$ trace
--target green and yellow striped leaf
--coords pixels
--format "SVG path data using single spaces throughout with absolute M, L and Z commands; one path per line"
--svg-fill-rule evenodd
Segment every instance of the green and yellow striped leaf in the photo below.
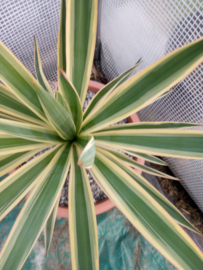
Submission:
M 71 117 L 68 112 L 64 109 L 62 105 L 47 92 L 45 91 L 41 88 L 35 90 L 37 91 L 41 103 L 46 115 L 49 120 L 50 123 L 58 134 L 59 134 L 61 138 L 68 140 L 74 139 L 75 135 L 76 129 L 73 121 Z
M 145 160 L 150 162 L 151 163 L 158 164 L 164 166 L 168 165 L 166 163 L 166 162 L 161 159 L 154 156 L 145 154 L 132 151 L 126 150 L 124 152 L 132 156 L 144 159 Z
M 93 201 L 92 194 L 89 182 L 85 169 L 77 166 L 77 161 L 79 157 L 79 153 L 74 147 L 73 154 L 71 164 L 70 181 L 69 188 L 69 228 L 71 248 L 71 253 L 72 269 L 75 270 L 81 269 L 84 270 L 94 270 L 99 269 L 99 261 L 98 248 L 97 231 L 96 218 Z
M 106 99 L 102 104 L 99 104 L 93 115 L 86 118 L 83 124 L 82 132 L 89 133 L 101 129 L 121 120 L 149 105 L 152 101 L 156 99 L 167 91 L 185 77 L 203 61 L 203 37 L 165 56 L 145 69 L 136 74 L 127 81 L 121 85 L 110 95 Z
M 8 173 L 12 170 L 16 168 L 24 162 L 26 161 L 33 156 L 45 148 L 41 148 L 35 150 L 23 152 L 13 154 L 0 157 L 0 177 Z
M 38 238 L 50 215 L 57 201 L 67 175 L 69 167 L 70 161 L 70 146 L 64 145 L 56 154 L 53 158 L 49 164 L 43 171 L 40 176 L 40 180 L 38 182 L 35 186 L 25 204 L 12 228 L 10 233 L 2 250 L 0 256 L 0 268 L 3 270 L 13 269 L 17 270 L 21 268 Z
M 139 62 L 137 62 L 134 66 L 123 73 L 111 81 L 100 90 L 93 98 L 86 108 L 85 112 L 84 113 L 84 119 L 91 113 L 93 113 L 94 108 L 101 102 L 113 91 L 129 77 L 129 76 L 139 64 Z
M 119 151 L 111 149 L 110 151 L 110 149 L 107 151 L 116 157 L 124 163 L 134 168 L 137 168 L 149 174 L 165 178 L 173 180 L 178 180 L 179 182 L 179 179 L 175 177 L 159 171 L 159 170 L 154 169 L 150 167 L 143 165 L 137 162 L 133 159 L 129 158 L 128 156 L 124 154 Z M 98 150 L 98 147 L 97 148 Z
M 117 165 L 97 151 L 95 162 L 90 171 L 97 182 L 111 200 L 124 214 L 129 220 L 147 239 L 157 249 L 172 263 L 179 269 L 186 270 L 198 270 L 202 268 L 203 262 L 203 258 L 202 253 L 185 232 L 179 227 L 171 216 L 131 177 Z
M 40 118 L 47 123 L 47 120 L 44 113 L 36 92 L 36 89 L 41 87 L 37 81 L 22 64 L 8 49 L 1 41 L 0 44 L 0 79 L 12 92 L 12 93 L 16 95 L 21 102 Z
M 93 136 L 82 136 L 78 138 L 76 145 L 79 145 L 79 148 L 82 149 L 82 153 L 81 153 L 79 158 L 78 161 L 77 165 L 84 168 L 90 168 L 94 162 L 96 150 L 95 145 L 95 141 Z M 84 142 L 85 140 L 86 141 L 88 140 L 87 144 L 86 143 L 85 147 L 80 148 L 82 143 L 84 146 Z M 83 138 L 84 140 L 83 142 Z
M 49 142 L 47 143 L 39 142 L 35 141 L 32 141 L 16 137 L 15 136 L 0 132 L 0 156 L 9 155 L 22 152 L 29 151 L 36 149 L 36 150 L 40 148 L 47 148 L 53 145 L 54 144 Z
M 28 108 L 19 100 L 17 98 L 8 88 L 0 84 L 0 113 L 2 113 L 6 114 L 10 117 L 14 117 L 16 119 L 18 118 L 23 120 L 25 121 L 32 122 L 38 125 L 45 126 L 47 126 L 47 123 L 43 122 L 39 117 Z
M 63 141 L 54 130 L 50 127 L 49 129 L 44 127 L 38 126 L 33 124 L 23 123 L 15 121 L 3 119 L 0 119 L 0 132 L 6 133 L 17 137 L 29 140 L 47 143 L 62 143 Z
M 6 113 L 1 113 L 0 111 L 0 119 L 14 120 L 15 121 L 23 123 L 29 123 L 26 121 L 13 116 L 5 114 Z
M 58 210 L 60 195 L 59 198 L 56 202 L 54 207 L 46 223 L 44 230 L 44 239 L 46 254 L 48 253 L 51 243 L 54 229 L 55 221 L 56 221 L 57 211 Z
M 59 93 L 61 93 L 67 104 L 68 112 L 71 115 L 75 125 L 76 129 L 76 133 L 78 133 L 81 127 L 83 119 L 83 115 L 82 106 L 80 100 L 80 98 L 77 92 L 72 84 L 68 79 L 66 75 L 63 70 L 59 69 L 59 74 L 58 83 Z
M 59 91 L 56 91 L 55 93 L 55 97 L 56 99 L 65 109 L 66 110 L 68 111 L 68 106 L 64 99 L 62 95 Z
M 41 61 L 41 60 L 37 43 L 35 36 L 34 39 L 34 60 L 36 75 L 38 80 L 42 87 L 54 97 L 54 94 L 45 76 L 43 72 Z
M 157 201 L 179 224 L 199 234 L 200 234 L 200 232 L 192 226 L 176 207 L 164 196 L 155 188 L 143 177 L 134 170 L 124 163 L 120 159 L 108 152 L 101 149 L 97 150 L 104 155 L 116 164 L 135 180 L 141 187 L 145 189 L 145 191 Z
M 96 39 L 97 21 L 97 0 L 73 0 L 71 1 L 67 1 L 66 8 L 66 72 L 68 77 L 74 86 L 78 93 L 80 97 L 81 103 L 83 104 L 85 99 L 92 68 L 94 53 Z
M 124 130 L 103 132 L 94 134 L 96 145 L 106 146 L 124 150 L 134 151 L 144 153 L 162 156 L 178 157 L 182 158 L 203 159 L 203 131 L 185 130 L 165 130 L 163 129 L 159 130 L 151 129 L 146 130 Z
M 59 67 L 64 71 L 66 71 L 66 0 L 61 0 L 60 17 L 59 27 L 58 42 L 58 67 Z
M 183 128 L 196 127 L 201 125 L 191 123 L 187 123 L 171 122 L 139 122 L 137 123 L 129 123 L 118 125 L 111 126 L 100 130 L 97 132 L 115 131 L 121 130 L 120 131 L 122 132 L 123 130 L 127 130 L 146 129 L 174 129 Z
M 56 147 L 37 157 L 36 157 L 26 164 L 7 177 L 4 181 L 0 182 L 0 191 L 1 195 L 0 206 L 0 221 L 27 195 L 36 184 L 40 181 L 41 173 L 49 163 L 57 152 Z

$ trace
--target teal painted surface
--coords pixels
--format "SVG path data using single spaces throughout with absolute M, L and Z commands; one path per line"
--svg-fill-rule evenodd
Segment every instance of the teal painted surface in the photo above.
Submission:
M 99 240 L 100 270 L 170 270 L 174 270 L 176 269 L 155 249 L 145 239 L 116 208 L 98 216 L 97 215 L 98 234 Z M 39 239 L 36 243 L 33 250 L 26 261 L 22 269 L 25 270 L 71 270 L 70 245 L 68 227 L 68 219 L 57 218 L 52 243 L 47 256 L 45 254 L 43 233 L 41 234 Z M 0 249 L 1 249 L 10 231 L 15 220 L 23 205 L 23 203 L 20 205 L 13 209 L 3 220 L 0 224 Z M 17 270 L 15 269 L 8 269 L 11 270 Z

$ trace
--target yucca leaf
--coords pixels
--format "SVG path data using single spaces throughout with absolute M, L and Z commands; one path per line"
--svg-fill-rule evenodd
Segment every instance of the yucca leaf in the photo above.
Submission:
M 85 168 L 90 168 L 94 162 L 96 150 L 95 145 L 95 141 L 93 136 L 81 136 L 80 138 L 79 136 L 76 142 L 76 145 L 80 147 L 78 148 L 83 151 L 82 152 L 79 157 L 77 165 L 82 167 Z
M 102 149 L 98 149 L 98 151 L 104 155 L 116 164 L 135 180 L 141 187 L 145 189 L 149 195 L 153 197 L 174 219 L 175 220 L 181 225 L 199 234 L 201 233 L 191 225 L 188 221 L 174 205 L 164 196 L 155 188 L 143 177 L 140 175 L 121 160 L 114 155 L 113 155 L 109 152 Z
M 41 88 L 35 90 L 37 91 L 41 103 L 46 115 L 49 120 L 49 121 L 56 131 L 63 139 L 70 140 L 74 138 L 75 137 L 76 129 L 72 119 L 70 115 L 57 100 L 52 97 L 49 93 L 45 91 Z
M 123 119 L 147 106 L 154 100 L 167 91 L 185 77 L 203 61 L 203 38 L 200 39 L 182 47 L 175 51 L 165 56 L 145 69 L 136 74 L 127 81 L 121 85 L 110 95 L 107 98 L 101 105 L 100 103 L 92 116 L 87 117 L 83 123 L 82 131 L 87 133 L 95 131 L 108 126 Z
M 65 101 L 60 92 L 59 94 L 59 91 L 56 91 L 55 94 L 55 99 L 66 109 L 65 105 Z
M 4 133 L 1 133 L 0 131 L 0 156 L 13 154 L 23 152 L 41 148 L 47 148 L 54 144 L 52 143 L 47 143 L 32 141 L 20 138 Z
M 0 42 L 0 79 L 18 98 L 21 102 L 39 117 L 44 121 L 47 122 L 46 118 L 39 100 L 35 89 L 42 88 L 36 80 L 28 71 L 16 57 L 10 52 L 2 42 Z
M 22 119 L 20 119 L 11 115 L 10 115 L 3 113 L 0 112 L 0 119 L 14 120 L 15 121 L 23 123 L 30 123 Z
M 57 212 L 59 204 L 59 202 L 60 196 L 59 198 L 56 202 L 54 207 L 46 223 L 44 230 L 44 238 L 46 254 L 48 253 L 51 243 L 54 229 L 55 222 L 56 220 Z
M 0 221 L 20 202 L 28 193 L 40 180 L 41 175 L 40 174 L 49 163 L 56 153 L 57 152 L 56 147 L 39 156 L 35 158 L 17 170 L 12 174 L 7 177 L 4 181 L 0 182 L 0 191 L 1 195 L 0 206 Z
M 110 149 L 107 151 L 119 159 L 124 163 L 134 168 L 137 168 L 144 172 L 148 173 L 149 174 L 154 175 L 165 178 L 173 180 L 179 180 L 179 179 L 175 177 L 159 171 L 159 170 L 154 169 L 150 167 L 143 165 L 137 162 L 133 159 L 129 158 L 128 156 L 124 154 L 119 151 L 111 149 L 110 151 Z
M 59 74 L 58 83 L 59 93 L 61 93 L 65 100 L 67 104 L 68 112 L 72 117 L 73 120 L 76 128 L 76 133 L 78 133 L 81 127 L 82 122 L 83 118 L 82 106 L 80 100 L 80 98 L 77 92 L 72 84 L 68 79 L 66 75 L 63 71 L 64 70 L 59 69 Z
M 95 46 L 97 25 L 97 0 L 73 0 L 71 1 L 67 1 L 66 10 L 66 72 L 68 77 L 74 86 L 78 93 L 80 97 L 81 103 L 83 104 L 85 99 L 91 72 L 93 60 Z
M 7 114 L 15 118 L 23 119 L 25 121 L 32 122 L 39 125 L 46 126 L 47 126 L 47 123 L 43 122 L 39 117 L 28 108 L 19 100 L 17 98 L 8 88 L 0 84 L 0 112 Z
M 41 61 L 41 60 L 37 43 L 35 36 L 34 39 L 34 60 L 36 75 L 38 80 L 42 87 L 54 97 L 54 94 L 45 76 L 43 72 Z
M 191 123 L 187 123 L 171 122 L 140 122 L 138 123 L 130 123 L 118 125 L 111 126 L 100 130 L 97 132 L 115 131 L 121 130 L 121 133 L 123 130 L 127 130 L 146 129 L 176 129 L 181 128 L 196 127 L 201 125 Z
M 138 62 L 131 68 L 124 72 L 106 85 L 98 92 L 97 93 L 93 98 L 86 108 L 85 112 L 84 113 L 84 119 L 91 113 L 93 113 L 93 109 L 101 102 L 105 99 L 105 97 L 111 93 L 117 87 L 125 81 L 134 70 L 139 64 L 139 62 Z
M 151 163 L 158 164 L 164 166 L 168 165 L 166 163 L 166 162 L 161 159 L 154 156 L 145 154 L 132 151 L 126 150 L 124 152 L 132 156 L 144 159 L 145 160 L 150 162 Z
M 24 162 L 26 161 L 33 156 L 45 148 L 40 148 L 30 151 L 22 152 L 13 154 L 0 157 L 0 177 L 8 173 L 12 170 L 16 168 Z
M 157 249 L 172 263 L 179 269 L 189 270 L 200 270 L 203 264 L 203 258 L 202 253 L 185 232 L 179 227 L 174 220 L 150 195 L 123 170 L 109 159 L 97 152 L 95 162 L 90 171 L 100 186 L 111 200 L 125 215 L 129 220 L 147 239 Z
M 185 130 L 174 130 L 162 129 L 158 130 L 152 129 L 147 130 L 125 130 L 102 132 L 93 134 L 97 145 L 97 144 L 124 150 L 124 149 L 129 150 L 135 151 L 143 153 L 152 154 L 162 156 L 167 156 L 184 158 L 203 159 L 203 131 Z
M 66 0 L 61 0 L 60 17 L 59 27 L 58 42 L 58 67 L 59 67 L 64 71 L 66 71 Z
M 165 92 L 165 93 L 161 95 L 150 103 L 149 105 L 159 100 L 160 99 L 161 99 L 171 93 L 172 93 L 173 89 L 171 89 Z
M 70 181 L 69 188 L 69 228 L 71 248 L 71 253 L 72 269 L 75 270 L 81 269 L 84 270 L 93 270 L 99 269 L 98 242 L 97 237 L 97 230 L 96 219 L 92 194 L 88 178 L 85 169 L 77 166 L 77 162 L 79 157 L 79 152 L 76 151 L 76 148 L 73 148 L 73 155 L 71 163 Z
M 33 124 L 23 123 L 15 121 L 3 119 L 0 119 L 0 132 L 3 132 L 21 138 L 34 141 L 49 143 L 62 143 L 63 141 L 54 130 L 50 127 L 49 129 L 44 127 L 38 126 Z
M 0 256 L 0 268 L 3 270 L 13 269 L 17 270 L 21 268 L 26 259 L 34 245 L 50 215 L 57 200 L 62 188 L 68 172 L 70 160 L 70 146 L 64 145 L 56 154 L 47 167 L 43 171 L 40 176 L 40 180 L 39 181 L 32 191 L 12 228 L 10 233 L 2 250 Z

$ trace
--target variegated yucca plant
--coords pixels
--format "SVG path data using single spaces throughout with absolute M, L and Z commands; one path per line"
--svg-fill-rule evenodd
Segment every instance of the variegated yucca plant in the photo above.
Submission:
M 5 84 L 0 86 L 0 176 L 4 175 L 44 149 L 51 148 L 24 165 L 0 183 L 0 217 L 1 221 L 23 198 L 29 195 L 1 251 L 0 270 L 16 270 L 21 268 L 44 227 L 46 253 L 50 245 L 61 191 L 70 167 L 69 204 L 69 227 L 71 247 L 72 269 L 80 269 L 84 270 L 99 269 L 99 261 L 97 231 L 95 212 L 90 186 L 86 173 L 87 168 L 104 192 L 137 229 L 171 262 L 179 269 L 203 269 L 203 260 L 202 253 L 179 225 L 198 232 L 171 203 L 131 167 L 138 168 L 155 175 L 166 176 L 162 173 L 139 164 L 123 153 L 140 157 L 153 163 L 164 164 L 156 155 L 198 159 L 203 158 L 203 131 L 185 130 L 180 128 L 195 126 L 193 124 L 168 122 L 138 123 L 112 126 L 112 124 L 138 111 L 168 92 L 170 88 L 190 73 L 203 59 L 203 39 L 198 40 L 171 53 L 137 74 L 127 79 L 136 66 L 130 69 L 109 83 L 94 97 L 83 114 L 82 109 L 88 87 L 94 53 L 97 23 L 97 0 L 62 0 L 61 7 L 58 46 L 58 90 L 54 95 L 43 73 L 37 44 L 35 39 L 35 65 L 37 81 L 4 45 L 0 42 L 0 80 Z

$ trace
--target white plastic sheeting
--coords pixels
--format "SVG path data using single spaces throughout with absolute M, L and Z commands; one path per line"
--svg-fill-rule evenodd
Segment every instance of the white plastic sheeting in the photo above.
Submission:
M 203 0 L 148 0 L 144 1 L 140 0 L 102 0 L 101 17 L 101 63 L 102 69 L 109 81 L 136 63 L 138 59 L 142 58 L 142 63 L 137 71 L 143 69 L 171 51 L 179 47 L 203 36 Z M 201 65 L 190 75 L 175 87 L 172 93 L 137 113 L 142 121 L 169 121 L 194 122 L 203 124 L 203 65 Z M 174 174 L 181 179 L 184 186 L 194 200 L 203 211 L 203 161 L 199 160 L 189 160 L 183 159 L 165 158 Z

